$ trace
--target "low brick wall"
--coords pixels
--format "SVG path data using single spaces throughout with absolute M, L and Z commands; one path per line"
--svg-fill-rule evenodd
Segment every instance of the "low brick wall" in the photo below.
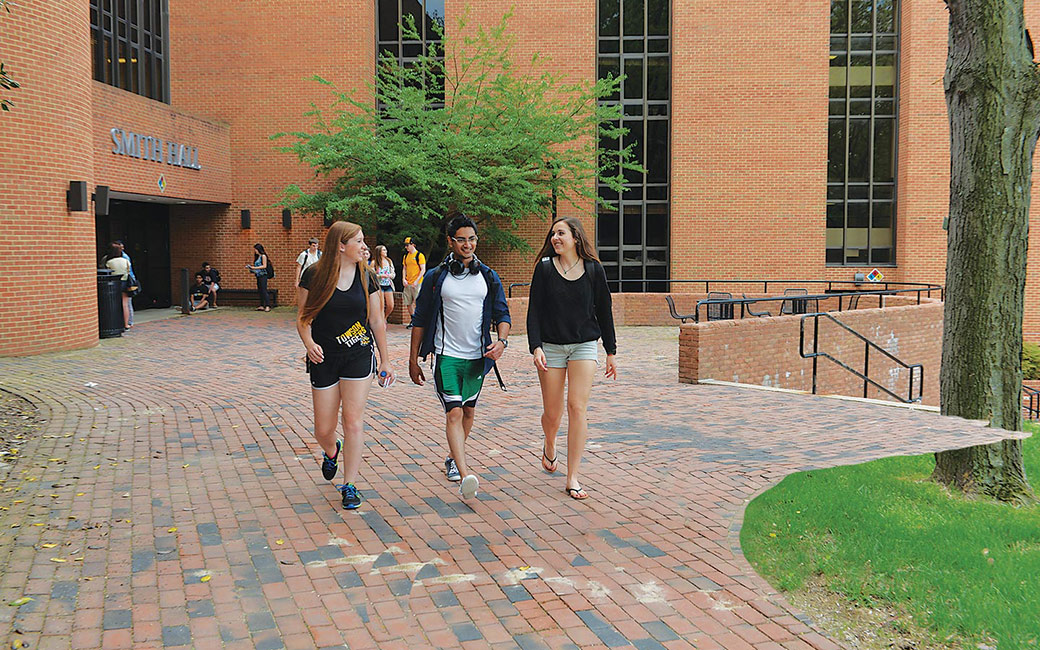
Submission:
M 692 383 L 712 379 L 801 390 L 812 390 L 812 359 L 803 359 L 798 351 L 801 316 L 790 316 L 723 321 L 682 325 L 680 329 L 679 378 L 681 382 Z M 923 298 L 919 306 L 914 299 L 885 297 L 886 308 L 862 308 L 833 314 L 837 319 L 906 363 L 921 363 L 924 367 L 923 404 L 939 404 L 939 367 L 941 359 L 943 304 L 939 300 Z M 864 343 L 823 317 L 820 321 L 819 349 L 862 372 L 864 360 Z M 817 393 L 863 396 L 863 381 L 829 360 L 818 359 Z M 898 395 L 906 395 L 909 373 L 875 350 L 871 350 L 868 376 Z M 806 350 L 812 350 L 812 323 L 806 322 Z M 892 398 L 871 386 L 866 397 L 881 399 Z M 886 306 L 900 303 L 904 306 Z

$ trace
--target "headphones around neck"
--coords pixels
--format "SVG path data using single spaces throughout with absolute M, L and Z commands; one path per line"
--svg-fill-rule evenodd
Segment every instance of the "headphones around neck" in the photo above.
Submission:
M 450 273 L 455 276 L 461 276 L 467 273 L 467 269 L 469 274 L 477 274 L 480 270 L 480 260 L 474 255 L 469 264 L 464 266 L 462 262 L 456 259 L 453 253 L 449 253 L 446 262 L 447 267 Z

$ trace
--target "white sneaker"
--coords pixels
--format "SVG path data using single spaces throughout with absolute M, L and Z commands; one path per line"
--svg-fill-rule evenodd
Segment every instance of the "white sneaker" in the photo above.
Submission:
M 477 495 L 478 479 L 475 475 L 469 473 L 462 481 L 460 485 L 460 494 L 463 499 L 472 499 Z

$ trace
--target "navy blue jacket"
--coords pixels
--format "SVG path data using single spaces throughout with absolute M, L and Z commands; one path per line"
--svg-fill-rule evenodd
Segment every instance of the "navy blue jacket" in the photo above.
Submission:
M 442 306 L 441 289 L 449 270 L 443 263 L 426 272 L 416 301 L 414 313 L 411 322 L 412 326 L 424 328 L 423 338 L 419 351 L 419 358 L 425 358 L 434 351 L 434 341 Z M 512 323 L 501 280 L 496 272 L 480 262 L 480 272 L 488 285 L 488 291 L 483 303 L 482 316 L 482 343 L 485 350 L 492 344 L 491 326 L 503 322 Z M 495 362 L 485 356 L 485 374 L 493 367 Z

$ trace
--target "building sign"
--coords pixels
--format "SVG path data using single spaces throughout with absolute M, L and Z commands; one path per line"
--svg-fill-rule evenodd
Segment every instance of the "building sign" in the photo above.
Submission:
M 191 146 L 133 132 L 118 128 L 112 128 L 110 132 L 113 143 L 112 154 L 123 155 L 145 160 L 149 160 L 174 166 L 200 170 L 199 152 L 197 147 Z

